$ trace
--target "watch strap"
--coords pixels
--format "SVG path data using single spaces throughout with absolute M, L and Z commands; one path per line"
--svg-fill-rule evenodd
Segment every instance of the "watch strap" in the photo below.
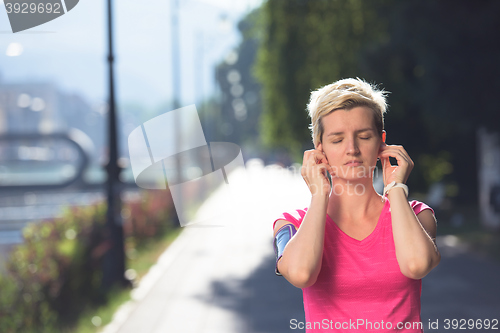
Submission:
M 386 197 L 390 189 L 391 190 L 392 188 L 401 187 L 404 191 L 407 198 L 409 193 L 408 188 L 408 186 L 402 183 L 397 183 L 394 181 L 385 186 L 384 191 L 384 195 L 382 196 Z

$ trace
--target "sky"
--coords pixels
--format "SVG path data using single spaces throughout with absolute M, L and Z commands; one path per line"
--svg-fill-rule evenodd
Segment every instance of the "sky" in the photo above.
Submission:
M 81 0 L 75 8 L 55 20 L 22 32 L 12 33 L 5 8 L 0 4 L 0 82 L 6 83 L 41 82 L 53 82 L 64 92 L 81 94 L 93 106 L 107 100 L 107 20 L 107 1 Z M 171 6 L 174 0 L 149 0 L 145 2 L 130 0 L 114 1 L 114 37 L 116 94 L 119 103 L 135 103 L 153 107 L 172 99 L 172 75 Z M 220 61 L 237 46 L 241 37 L 237 29 L 237 23 L 244 15 L 261 4 L 262 0 L 178 0 L 179 10 L 181 85 L 181 105 L 193 104 L 212 94 L 214 90 L 213 66 Z

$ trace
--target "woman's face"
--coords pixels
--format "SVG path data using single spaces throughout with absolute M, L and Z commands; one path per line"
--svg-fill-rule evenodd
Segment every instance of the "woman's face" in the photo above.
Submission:
M 323 150 L 335 174 L 334 176 L 345 179 L 354 179 L 372 177 L 373 171 L 375 167 L 382 142 L 385 142 L 385 130 L 381 138 L 379 137 L 374 124 L 373 111 L 367 107 L 362 106 L 353 108 L 349 110 L 340 109 L 333 112 L 322 118 L 324 131 L 322 137 L 322 143 L 318 144 L 318 149 Z

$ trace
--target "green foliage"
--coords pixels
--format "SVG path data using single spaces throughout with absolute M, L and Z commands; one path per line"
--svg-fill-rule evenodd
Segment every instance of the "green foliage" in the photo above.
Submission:
M 287 147 L 296 156 L 303 156 L 302 146 L 304 142 L 311 141 L 311 136 L 308 127 L 309 121 L 306 109 L 310 91 L 344 77 L 359 76 L 360 53 L 374 44 L 381 43 L 387 38 L 387 22 L 377 17 L 377 11 L 386 6 L 390 1 L 378 1 L 376 7 L 373 1 L 360 0 L 342 1 L 270 1 L 265 2 L 264 9 L 266 34 L 259 50 L 256 65 L 256 74 L 262 83 L 264 106 L 260 124 L 264 142 L 269 146 Z
M 391 92 L 388 101 L 390 105 L 385 124 L 388 144 L 402 144 L 416 163 L 408 184 L 417 191 L 425 191 L 431 182 L 446 176 L 451 185 L 449 193 L 455 193 L 460 185 L 460 202 L 476 201 L 476 182 L 475 131 L 479 126 L 498 131 L 498 108 L 493 97 L 500 88 L 500 69 L 498 65 L 500 29 L 498 17 L 500 2 L 492 0 L 479 1 L 387 0 L 376 1 L 366 0 L 325 1 L 321 0 L 268 0 L 262 7 L 261 41 L 256 62 L 256 73 L 262 84 L 263 112 L 260 123 L 261 134 L 267 146 L 287 148 L 297 162 L 301 162 L 305 143 L 312 147 L 306 108 L 310 91 L 345 77 L 360 77 L 372 82 L 383 84 L 383 88 Z M 444 147 L 450 154 L 446 161 L 453 166 L 453 170 L 440 160 L 439 153 Z
M 438 182 L 442 181 L 445 176 L 453 172 L 453 166 L 450 162 L 451 158 L 451 154 L 447 151 L 441 151 L 440 153 L 435 155 L 425 154 L 421 154 L 419 158 L 419 162 L 424 171 L 425 178 L 428 185 Z
M 66 209 L 62 218 L 29 224 L 23 231 L 24 242 L 13 249 L 7 263 L 7 274 L 0 276 L 0 287 L 2 291 L 0 299 L 0 332 L 53 332 L 72 325 L 78 320 L 78 316 L 86 309 L 106 302 L 108 291 L 101 288 L 102 270 L 102 259 L 107 250 L 108 246 L 104 237 L 106 210 L 106 203 L 99 203 L 92 206 Z M 123 208 L 124 228 L 128 251 L 138 246 L 143 246 L 152 238 L 159 238 L 174 227 L 168 216 L 172 203 L 166 190 L 159 193 L 145 192 L 141 199 L 125 203 Z
M 258 124 L 261 111 L 260 86 L 252 72 L 252 68 L 260 39 L 261 25 L 261 9 L 256 9 L 239 22 L 238 27 L 243 37 L 239 46 L 222 62 L 216 67 L 216 77 L 221 90 L 220 104 L 213 105 L 218 111 L 208 115 L 209 108 L 205 109 L 203 120 L 211 138 L 217 138 L 221 141 L 228 141 L 243 146 L 250 142 L 259 144 Z
M 2 326 L 6 323 L 7 327 L 0 327 L 2 332 L 8 332 L 8 328 L 16 328 L 12 331 L 35 332 L 52 331 L 58 320 L 64 318 L 69 319 L 80 310 L 83 304 L 99 301 L 100 264 L 100 256 L 92 256 L 92 250 L 103 243 L 101 235 L 103 230 L 105 213 L 104 204 L 87 208 L 66 210 L 63 219 L 46 221 L 36 224 L 32 223 L 23 230 L 24 242 L 13 250 L 7 264 L 8 276 L 3 278 L 3 282 L 8 280 L 14 281 L 16 288 L 11 290 L 14 294 L 8 295 L 2 292 L 2 299 L 7 296 L 12 302 L 6 302 L 0 312 L 6 316 L 6 320 L 2 320 Z

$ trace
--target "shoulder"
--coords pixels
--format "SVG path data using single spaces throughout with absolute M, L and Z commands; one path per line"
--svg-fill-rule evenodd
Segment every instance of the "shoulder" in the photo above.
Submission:
M 416 215 L 417 215 L 423 211 L 425 210 L 429 210 L 432 214 L 433 215 L 435 215 L 435 213 L 433 209 L 430 206 L 423 202 L 416 200 L 412 200 L 410 201 L 409 202 L 410 206 L 412 207 Z
M 290 211 L 284 212 L 274 220 L 273 225 L 273 230 L 274 230 L 278 223 L 282 225 L 289 223 L 291 223 L 298 229 L 307 211 L 307 207 L 303 209 L 297 209 L 293 211 Z
M 430 236 L 431 238 L 435 239 L 437 232 L 437 220 L 435 216 L 434 211 L 431 207 L 424 203 L 416 200 L 409 201 L 409 202 L 414 211 L 417 218 L 422 226 Z

